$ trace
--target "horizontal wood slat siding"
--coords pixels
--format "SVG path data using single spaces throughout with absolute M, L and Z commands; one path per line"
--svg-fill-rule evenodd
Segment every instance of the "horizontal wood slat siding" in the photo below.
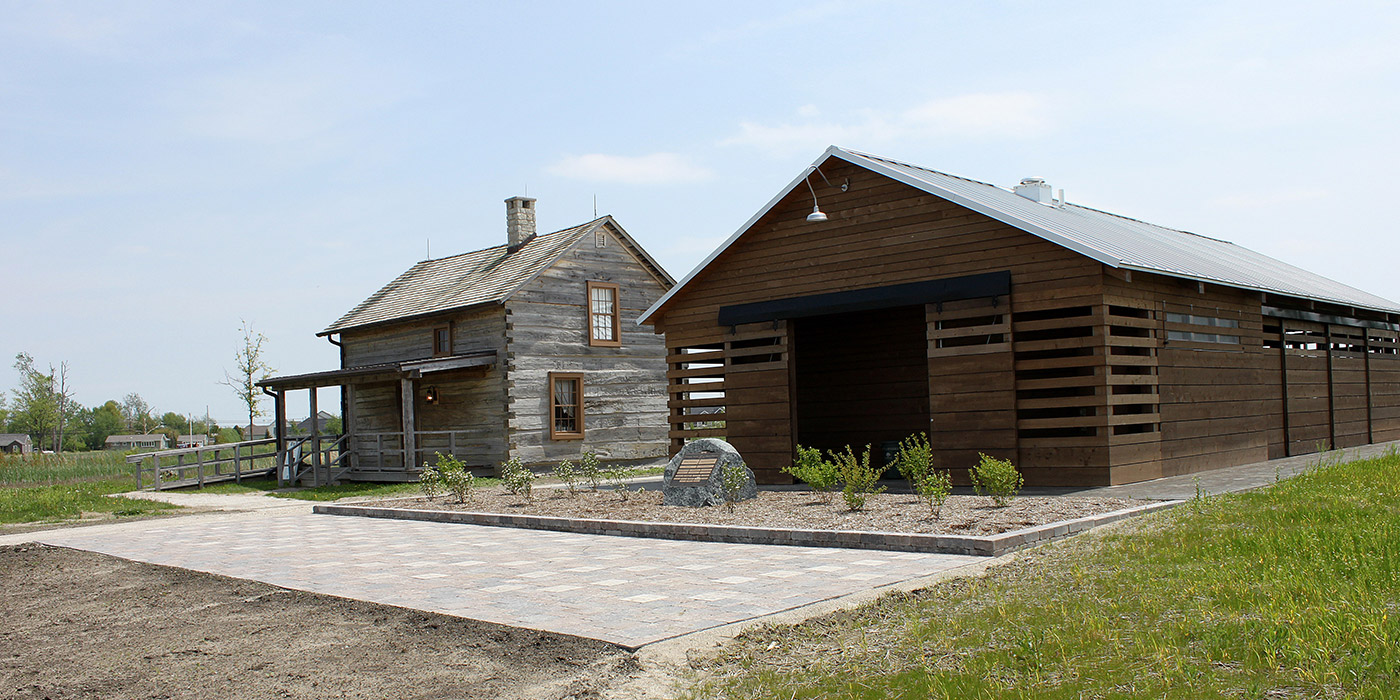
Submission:
M 1015 295 L 1011 299 L 981 299 L 925 305 L 925 351 L 928 377 L 929 437 L 939 468 L 952 470 L 955 479 L 963 483 L 968 468 L 978 461 L 980 453 L 1017 461 L 1015 378 L 1012 366 L 1011 306 Z

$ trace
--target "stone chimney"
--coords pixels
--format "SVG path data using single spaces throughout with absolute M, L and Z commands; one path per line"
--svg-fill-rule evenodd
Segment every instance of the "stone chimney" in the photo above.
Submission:
M 536 235 L 536 225 L 535 198 L 517 196 L 505 200 L 507 211 L 507 233 L 509 249 L 513 253 Z

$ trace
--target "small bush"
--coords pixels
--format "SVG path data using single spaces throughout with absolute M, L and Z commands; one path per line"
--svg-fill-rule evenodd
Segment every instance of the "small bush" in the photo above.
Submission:
M 990 496 L 998 507 L 1005 507 L 1015 498 L 1024 484 L 1024 478 L 1009 460 L 1000 460 L 979 452 L 980 463 L 969 471 L 971 481 L 978 494 Z
M 736 504 L 740 499 L 741 492 L 748 482 L 748 470 L 743 462 L 736 463 L 730 462 L 721 468 L 721 483 L 725 505 L 729 512 L 733 512 Z
M 589 483 L 592 490 L 597 491 L 600 483 L 603 477 L 602 470 L 602 466 L 596 454 L 590 450 L 583 453 L 580 464 L 578 466 L 578 472 L 581 480 Z
M 908 480 L 915 493 L 929 504 L 931 514 L 935 520 L 940 516 L 942 506 L 951 494 L 951 475 L 947 471 L 939 472 L 934 469 L 932 450 L 926 434 L 920 433 L 911 436 L 900 443 L 900 450 L 896 462 L 898 469 Z
M 866 446 L 861 456 L 857 458 L 848 444 L 843 452 L 833 452 L 829 453 L 837 468 L 843 488 L 842 495 L 848 509 L 852 511 L 859 511 L 863 509 L 869 495 L 884 492 L 885 486 L 875 486 L 886 468 L 874 469 L 870 467 L 870 445 Z
M 437 453 L 437 462 L 434 470 L 438 475 L 437 479 L 445 490 L 453 494 L 456 503 L 465 503 L 470 499 L 475 487 L 475 478 L 471 471 L 467 469 L 463 463 L 454 456 Z
M 501 464 L 501 476 L 504 487 L 507 492 L 527 499 L 531 498 L 533 482 L 536 480 L 537 476 L 533 471 L 523 465 L 519 459 L 512 457 Z
M 808 484 L 815 491 L 822 495 L 823 499 L 829 502 L 833 491 L 840 485 L 840 472 L 835 462 L 823 459 L 820 449 L 803 447 L 799 445 L 797 449 L 797 459 L 783 471 Z
M 422 467 L 419 478 L 419 485 L 422 492 L 427 500 L 431 501 L 445 492 L 445 485 L 441 473 L 425 461 Z
M 571 498 L 575 495 L 580 473 L 577 467 L 569 460 L 562 460 L 553 470 L 553 476 L 566 485 L 568 494 Z
M 625 501 L 633 494 L 639 494 L 645 491 L 644 487 L 638 487 L 633 491 L 627 481 L 631 474 L 630 470 L 619 467 L 615 467 L 604 472 L 604 477 L 612 488 L 612 492 L 619 496 L 620 500 Z

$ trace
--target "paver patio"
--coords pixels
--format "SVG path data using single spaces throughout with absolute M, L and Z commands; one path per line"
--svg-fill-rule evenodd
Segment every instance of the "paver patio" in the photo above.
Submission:
M 202 519 L 197 526 L 183 518 L 28 533 L 25 539 L 108 554 L 129 559 L 260 581 L 283 587 L 598 639 L 633 648 L 664 639 L 936 573 L 984 559 L 972 556 L 659 540 L 311 514 L 298 508 Z

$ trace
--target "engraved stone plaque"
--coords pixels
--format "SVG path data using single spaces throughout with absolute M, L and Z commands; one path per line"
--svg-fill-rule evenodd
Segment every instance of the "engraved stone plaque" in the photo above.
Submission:
M 685 445 L 666 467 L 663 485 L 663 504 L 696 507 L 724 504 L 723 469 L 728 465 L 742 465 L 747 479 L 739 494 L 739 500 L 757 497 L 757 487 L 752 471 L 743 465 L 743 459 L 735 448 L 722 440 L 708 438 L 694 441 Z

